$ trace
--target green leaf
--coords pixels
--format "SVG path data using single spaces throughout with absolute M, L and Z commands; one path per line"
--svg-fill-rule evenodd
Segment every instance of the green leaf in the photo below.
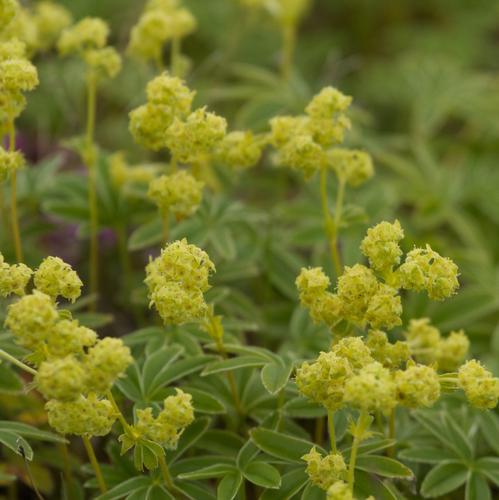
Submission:
M 224 343 L 224 347 L 227 352 L 233 354 L 237 354 L 246 355 L 254 357 L 259 357 L 265 362 L 272 362 L 277 361 L 280 359 L 277 355 L 266 349 L 261 347 L 244 345 L 229 343 Z M 206 345 L 206 347 L 213 350 L 217 350 L 216 344 L 211 343 Z
M 209 429 L 202 437 L 198 443 L 197 447 L 208 450 L 212 453 L 218 453 L 225 456 L 232 456 L 236 457 L 244 443 L 243 439 L 238 435 L 233 432 L 219 429 Z
M 465 500 L 491 500 L 492 497 L 490 489 L 486 479 L 480 474 L 475 472 L 471 472 L 469 476 L 466 484 L 465 495 Z
M 323 406 L 312 402 L 307 398 L 300 396 L 290 400 L 285 404 L 283 408 L 285 415 L 294 418 L 300 418 L 307 419 L 318 418 L 326 416 L 327 412 Z
M 8 431 L 2 429 L 0 432 L 0 443 L 4 445 L 15 453 L 31 461 L 33 457 L 33 450 L 29 444 L 21 435 Z
M 215 250 L 219 255 L 219 256 L 225 260 L 233 260 L 237 255 L 236 246 L 232 233 L 229 228 L 224 227 L 220 227 L 210 233 L 209 238 L 210 242 Z
M 192 424 L 188 426 L 181 436 L 176 450 L 168 454 L 171 458 L 172 463 L 176 460 L 200 439 L 201 439 L 206 432 L 211 422 L 211 419 L 207 417 L 199 417 Z
M 394 478 L 400 478 L 411 479 L 413 478 L 413 474 L 411 470 L 403 464 L 394 459 L 386 457 L 374 455 L 362 455 L 357 458 L 356 468 L 385 477 Z
M 237 495 L 242 483 L 243 478 L 240 472 L 231 472 L 224 477 L 220 482 L 217 489 L 217 500 L 233 500 Z
M 120 499 L 135 492 L 136 491 L 140 491 L 145 489 L 151 485 L 151 478 L 147 476 L 136 476 L 138 477 L 133 477 L 115 486 L 105 493 L 99 496 L 98 496 L 96 500 L 115 500 Z
M 303 462 L 301 457 L 309 452 L 311 448 L 315 445 L 309 441 L 271 430 L 263 428 L 257 428 L 250 431 L 251 440 L 263 451 L 269 454 L 290 462 Z M 327 454 L 322 448 L 315 446 L 322 454 Z
M 301 500 L 324 500 L 324 491 L 319 488 L 312 483 L 309 482 L 307 486 L 305 488 L 302 493 Z
M 144 395 L 146 398 L 157 390 L 162 387 L 161 380 L 162 373 L 167 370 L 169 366 L 177 360 L 184 350 L 181 346 L 174 345 L 170 347 L 160 349 L 147 357 L 142 369 L 142 388 Z
M 233 465 L 223 464 L 214 464 L 207 467 L 196 470 L 196 471 L 180 474 L 177 478 L 184 480 L 199 480 L 204 479 L 219 478 L 231 473 L 237 472 L 237 469 Z
M 244 477 L 249 481 L 259 486 L 266 488 L 276 489 L 280 487 L 281 483 L 281 478 L 278 470 L 271 465 L 260 461 L 255 461 L 250 463 L 244 468 L 243 473 Z
M 418 463 L 438 464 L 443 461 L 452 460 L 459 458 L 452 450 L 448 450 L 445 448 L 439 448 L 427 446 L 416 447 L 403 450 L 398 454 L 399 458 Z
M 488 445 L 499 455 L 499 416 L 495 412 L 491 411 L 485 411 L 480 413 L 479 419 L 481 431 Z
M 386 483 L 383 481 L 372 475 L 360 470 L 355 470 L 355 481 L 354 488 L 355 498 L 365 498 L 371 495 L 377 500 L 398 500 L 400 499 L 392 489 L 390 483 Z
M 385 439 L 373 438 L 365 441 L 360 445 L 358 447 L 358 455 L 364 455 L 373 453 L 390 447 L 396 444 L 396 440 L 390 439 Z M 342 450 L 344 455 L 349 455 L 352 447 L 349 447 Z
M 261 358 L 257 357 L 249 356 L 240 356 L 236 357 L 213 362 L 206 366 L 201 374 L 203 376 L 235 370 L 243 368 L 254 367 L 262 366 L 264 363 Z
M 289 500 L 295 495 L 307 484 L 309 480 L 308 476 L 305 472 L 305 467 L 301 467 L 288 472 L 282 476 L 281 483 L 281 487 L 277 490 L 266 490 L 260 498 L 260 500 Z
M 434 498 L 445 494 L 455 490 L 461 486 L 466 480 L 468 476 L 468 469 L 463 464 L 453 461 L 454 462 L 447 461 L 435 466 L 426 476 L 421 485 L 421 494 L 426 498 Z
M 208 363 L 212 362 L 215 357 L 206 355 L 195 356 L 188 358 L 182 359 L 171 365 L 165 370 L 161 372 L 155 380 L 155 384 L 160 387 L 166 386 L 179 379 L 203 369 Z M 149 396 L 153 398 L 157 395 L 153 393 Z
M 291 363 L 277 362 L 269 363 L 264 366 L 261 372 L 261 379 L 264 386 L 270 394 L 277 394 L 287 383 L 293 369 L 293 365 Z
M 48 431 L 44 431 L 30 425 L 22 423 L 9 421 L 0 421 L 0 431 L 7 431 L 14 432 L 26 438 L 50 442 L 59 443 L 67 443 L 67 440 L 63 437 L 54 433 Z
M 483 474 L 492 482 L 499 488 L 499 457 L 485 457 L 481 458 L 475 462 L 476 470 Z
M 162 227 L 162 223 L 159 217 L 155 217 L 154 219 L 140 226 L 133 231 L 128 240 L 128 249 L 131 251 L 135 251 L 150 247 L 160 242 L 161 242 L 163 232 Z
M 6 474 L 1 472 L 0 473 L 0 482 L 11 482 L 16 480 L 17 479 L 15 475 Z
M 222 401 L 218 398 L 216 393 L 211 394 L 206 391 L 199 389 L 191 387 L 183 387 L 182 389 L 191 395 L 193 399 L 193 405 L 196 412 L 204 413 L 209 414 L 220 414 L 225 412 L 225 408 Z
M 259 449 L 250 438 L 244 445 L 240 450 L 237 456 L 236 460 L 236 464 L 239 469 L 243 469 L 260 453 Z

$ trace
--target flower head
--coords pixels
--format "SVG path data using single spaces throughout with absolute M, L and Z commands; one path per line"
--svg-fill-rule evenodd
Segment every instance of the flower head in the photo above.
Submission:
M 405 407 L 412 408 L 430 407 L 437 401 L 440 396 L 440 384 L 438 375 L 434 368 L 422 365 L 411 364 L 404 370 L 399 370 L 395 372 L 395 381 L 397 393 L 397 399 L 398 403 Z
M 343 457 L 340 453 L 331 453 L 323 457 L 314 447 L 310 451 L 310 452 L 302 457 L 302 460 L 306 461 L 307 465 L 306 470 L 311 482 L 323 490 L 327 490 L 334 483 L 344 476 L 346 471 L 346 466 Z
M 328 152 L 327 157 L 328 165 L 335 171 L 338 176 L 346 181 L 351 187 L 357 187 L 369 180 L 374 174 L 374 169 L 372 160 L 369 154 L 363 151 L 343 148 L 334 148 Z
M 83 391 L 85 386 L 85 370 L 81 363 L 72 356 L 68 356 L 58 359 L 42 362 L 38 369 L 35 379 L 38 389 L 46 399 L 56 399 L 60 401 L 73 401 L 78 399 Z
M 88 50 L 97 49 L 101 49 L 106 45 L 109 32 L 109 26 L 105 21 L 99 18 L 86 17 L 74 25 L 65 29 L 62 33 L 57 44 L 59 52 L 63 55 L 74 53 L 82 53 Z
M 83 284 L 78 275 L 70 266 L 61 259 L 57 257 L 50 256 L 44 259 L 34 274 L 34 282 L 36 289 L 50 296 L 54 301 L 59 295 L 73 302 L 80 296 Z
M 46 50 L 52 47 L 58 39 L 62 31 L 71 25 L 72 21 L 71 13 L 67 9 L 61 5 L 51 1 L 42 1 L 36 3 L 34 10 L 34 20 L 36 24 L 38 36 L 38 47 L 42 50 Z
M 477 408 L 482 409 L 492 409 L 496 407 L 499 401 L 499 378 L 493 377 L 492 373 L 481 365 L 480 361 L 470 360 L 459 368 L 458 377 L 458 382 L 470 403 Z
M 4 261 L 3 255 L 0 252 L 0 297 L 6 297 L 12 294 L 23 296 L 27 285 L 31 278 L 33 272 L 29 267 L 24 264 L 18 264 L 10 265 Z
M 236 170 L 241 170 L 249 168 L 257 164 L 260 159 L 262 150 L 261 145 L 256 141 L 252 132 L 235 131 L 226 135 L 219 144 L 216 153 L 217 159 L 222 163 Z

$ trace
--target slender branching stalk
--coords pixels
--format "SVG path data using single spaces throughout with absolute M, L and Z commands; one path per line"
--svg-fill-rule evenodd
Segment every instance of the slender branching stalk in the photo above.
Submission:
M 94 470 L 99 488 L 100 492 L 104 494 L 107 490 L 107 486 L 104 479 L 99 463 L 97 459 L 92 445 L 90 440 L 88 436 L 82 436 L 82 440 L 84 444 L 88 456 L 91 464 Z
M 2 349 L 0 349 L 0 357 L 27 372 L 31 374 L 32 375 L 36 375 L 37 371 L 19 360 Z
M 327 421 L 328 419 L 328 431 L 329 435 L 331 452 L 333 453 L 337 453 L 336 438 L 335 430 L 334 417 L 334 413 L 335 412 L 328 410 Z

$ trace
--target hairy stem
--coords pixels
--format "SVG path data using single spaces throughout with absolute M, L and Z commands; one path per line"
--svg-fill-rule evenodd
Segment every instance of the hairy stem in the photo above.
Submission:
M 89 74 L 87 80 L 87 118 L 85 142 L 87 167 L 88 171 L 88 198 L 90 217 L 90 293 L 97 297 L 99 273 L 98 264 L 98 255 L 99 251 L 98 238 L 98 218 L 96 161 L 94 147 L 95 120 L 96 110 L 96 80 L 94 74 Z M 91 311 L 96 309 L 96 298 L 90 302 Z
M 120 409 L 115 400 L 111 390 L 107 390 L 106 396 L 110 402 L 117 415 L 117 417 L 121 424 L 124 432 L 128 435 L 132 437 L 134 436 L 132 429 L 126 420 L 126 419 Z
M 337 276 L 340 276 L 342 268 L 341 262 L 337 246 L 337 234 L 336 221 L 332 218 L 329 210 L 327 186 L 327 167 L 322 167 L 320 174 L 320 188 L 321 202 L 326 233 L 330 250 L 332 262 Z M 339 188 L 338 197 L 336 204 L 337 208 L 335 216 L 335 220 L 337 218 L 338 210 L 338 206 L 340 206 L 340 212 L 343 201 L 343 189 L 340 196 L 340 190 Z
M 160 456 L 159 459 L 159 463 L 163 478 L 166 486 L 169 491 L 173 492 L 175 491 L 175 487 L 167 464 L 164 456 Z
M 17 173 L 15 169 L 11 174 L 11 220 L 12 236 L 14 244 L 16 260 L 18 262 L 22 262 L 23 260 L 22 244 L 21 239 L 17 208 Z M 13 119 L 8 120 L 9 149 L 10 153 L 15 151 L 15 128 Z
M 365 433 L 368 429 L 370 424 L 370 418 L 367 412 L 362 410 L 359 416 L 358 420 L 356 424 L 350 456 L 348 470 L 347 474 L 348 484 L 352 494 L 354 490 L 355 470 L 358 449 L 359 445 L 362 441 L 364 439 Z
M 2 349 L 0 349 L 0 357 L 27 372 L 33 375 L 37 375 L 37 371 L 19 360 Z
M 334 412 L 328 410 L 328 416 L 327 414 L 328 424 L 328 430 L 330 442 L 331 451 L 334 453 L 337 453 L 336 438 L 334 420 Z
M 99 488 L 102 494 L 107 491 L 107 487 L 98 461 L 97 459 L 90 440 L 88 436 L 81 436 L 91 464 L 94 470 Z

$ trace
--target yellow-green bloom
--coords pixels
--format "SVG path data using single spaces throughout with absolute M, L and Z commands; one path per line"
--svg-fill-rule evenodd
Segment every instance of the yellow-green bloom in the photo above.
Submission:
M 252 132 L 248 131 L 235 131 L 226 135 L 219 145 L 216 154 L 218 161 L 236 170 L 240 170 L 249 168 L 257 164 L 260 159 L 262 151 L 261 145 L 257 142 Z
M 148 102 L 157 105 L 167 106 L 171 111 L 171 115 L 181 117 L 187 116 L 191 112 L 192 102 L 195 95 L 195 91 L 191 91 L 180 78 L 172 76 L 165 72 L 153 79 L 147 84 L 146 91 Z
M 161 444 L 170 449 L 176 449 L 180 436 L 186 427 L 190 425 L 194 419 L 194 410 L 192 406 L 192 396 L 177 388 L 176 395 L 167 397 L 164 401 L 163 408 L 156 418 L 153 415 L 152 408 L 147 408 L 143 410 L 137 410 L 137 424 L 134 426 L 138 433 L 153 441 Z
M 34 65 L 26 59 L 22 58 L 18 58 L 14 59 L 7 59 L 0 62 L 0 89 L 8 92 L 29 91 L 33 90 L 39 83 L 37 71 Z
M 33 272 L 29 267 L 24 264 L 18 264 L 10 265 L 4 261 L 4 256 L 0 252 L 0 297 L 6 297 L 12 294 L 20 296 L 24 296 L 26 287 L 30 280 Z
M 369 349 L 360 337 L 346 337 L 341 339 L 333 345 L 332 350 L 333 353 L 347 360 L 352 368 L 355 370 L 360 370 L 368 364 L 370 364 L 373 360 Z
M 170 150 L 172 155 L 182 163 L 189 163 L 196 160 L 201 155 L 209 153 L 222 141 L 225 136 L 227 124 L 225 119 L 209 112 L 204 107 L 196 110 L 189 115 L 185 121 L 175 118 L 166 133 L 166 145 Z
M 351 377 L 346 381 L 345 386 L 344 398 L 345 402 L 355 408 L 369 412 L 374 412 L 379 411 L 385 414 L 389 413 L 397 404 L 396 395 L 396 385 L 390 372 L 387 368 L 384 368 L 382 364 L 378 362 L 373 362 L 363 367 L 357 374 Z
M 284 145 L 279 151 L 276 162 L 280 165 L 289 167 L 296 170 L 302 171 L 303 175 L 308 179 L 325 165 L 327 160 L 326 154 L 320 145 L 313 140 L 311 136 L 307 135 L 298 135 Z
M 61 5 L 50 1 L 42 1 L 35 4 L 34 11 L 34 20 L 36 24 L 38 36 L 38 48 L 42 50 L 46 50 L 52 47 L 56 42 L 64 29 L 71 25 L 72 21 L 71 13 L 67 9 Z
M 86 17 L 74 25 L 65 29 L 62 33 L 57 44 L 59 52 L 63 55 L 74 53 L 80 53 L 94 49 L 101 49 L 106 45 L 109 32 L 109 26 L 105 21 L 99 18 Z
M 0 42 L 0 62 L 8 59 L 21 59 L 26 58 L 26 44 L 18 39 L 12 39 Z
M 118 188 L 122 187 L 125 184 L 131 183 L 144 184 L 149 184 L 154 178 L 156 168 L 152 165 L 145 165 L 129 166 L 126 161 L 123 153 L 119 152 L 109 156 L 109 171 L 113 184 Z
M 328 488 L 327 493 L 327 500 L 355 500 L 349 486 L 346 482 L 342 481 L 337 481 Z
M 422 318 L 418 319 L 412 319 L 405 334 L 413 356 L 419 361 L 426 364 L 431 363 L 435 361 L 435 355 L 438 351 L 441 336 L 439 329 L 432 325 L 429 318 Z
M 352 374 L 352 369 L 347 359 L 340 356 L 332 352 L 321 352 L 318 358 L 312 363 L 305 362 L 297 369 L 296 378 L 296 383 L 299 391 L 311 400 L 321 404 L 331 411 L 335 411 L 343 406 L 343 400 L 345 384 L 347 380 Z
M 446 372 L 450 372 L 455 370 L 459 367 L 466 357 L 468 353 L 470 342 L 463 330 L 451 332 L 446 338 L 441 338 L 437 348 L 436 360 L 438 365 L 439 370 Z
M 416 248 L 407 254 L 405 262 L 401 265 L 397 271 L 399 281 L 402 288 L 419 291 L 426 290 L 430 298 L 436 300 L 442 300 L 453 295 L 459 286 L 458 277 L 458 269 L 455 263 L 449 259 L 443 257 L 433 250 L 428 244 L 425 248 Z
M 103 48 L 86 50 L 83 55 L 84 60 L 87 65 L 94 70 L 95 74 L 99 77 L 113 78 L 121 71 L 122 63 L 121 57 L 113 47 L 108 46 Z
M 69 320 L 65 319 L 57 322 L 46 340 L 47 350 L 50 357 L 64 357 L 72 354 L 82 356 L 85 348 L 93 346 L 97 340 L 97 336 L 96 332 L 79 324 L 77 320 Z
M 380 284 L 377 292 L 373 295 L 369 301 L 368 307 L 365 313 L 365 320 L 374 328 L 385 328 L 390 329 L 403 323 L 400 318 L 402 311 L 401 297 L 398 294 L 397 290 L 385 284 Z
M 346 472 L 346 466 L 343 457 L 340 453 L 331 453 L 323 457 L 314 447 L 310 451 L 307 455 L 302 456 L 302 460 L 306 461 L 307 465 L 306 470 L 311 482 L 323 490 L 328 490 L 329 487 L 344 476 Z
M 304 135 L 308 134 L 307 127 L 308 120 L 306 116 L 278 116 L 271 119 L 270 122 L 271 129 L 270 140 L 275 147 L 280 148 L 299 135 Z
M 400 263 L 400 258 L 402 251 L 399 245 L 399 241 L 403 239 L 404 233 L 398 220 L 396 220 L 393 224 L 385 221 L 380 223 L 373 227 L 368 229 L 367 234 L 361 244 L 361 251 L 369 260 L 370 266 L 377 271 L 383 273 L 390 270 Z
M 54 301 L 59 295 L 73 302 L 80 296 L 83 284 L 78 275 L 71 267 L 60 258 L 51 256 L 44 259 L 34 274 L 34 282 L 36 289 L 45 294 L 50 296 Z
M 19 9 L 19 3 L 15 0 L 0 0 L 0 26 L 2 27 L 7 26 L 14 17 Z
M 74 401 L 78 399 L 83 391 L 85 386 L 85 370 L 81 363 L 72 356 L 68 356 L 63 358 L 42 362 L 38 369 L 35 379 L 38 389 L 46 399 L 55 399 L 61 401 Z
M 117 379 L 122 376 L 127 368 L 133 361 L 129 348 L 123 344 L 121 339 L 107 337 L 100 340 L 93 346 L 89 349 L 84 361 L 87 379 L 86 381 L 88 389 L 99 394 L 102 394 L 109 390 Z
M 389 342 L 388 338 L 385 332 L 378 330 L 370 330 L 367 336 L 365 343 L 369 350 L 372 357 L 386 367 L 392 369 L 398 368 L 401 364 L 406 362 L 411 357 L 408 342 L 398 341 L 393 344 Z
M 342 148 L 334 148 L 327 153 L 327 163 L 336 173 L 339 177 L 344 179 L 351 187 L 356 187 L 362 184 L 371 178 L 374 174 L 374 169 L 371 157 L 368 153 L 358 150 Z
M 499 401 L 499 378 L 493 377 L 492 373 L 481 365 L 480 361 L 474 360 L 470 360 L 460 367 L 458 374 L 458 383 L 463 390 L 470 404 L 480 409 L 492 409 L 496 407 Z
M 18 344 L 31 350 L 35 350 L 48 338 L 56 324 L 58 318 L 58 314 L 55 306 L 51 298 L 45 294 L 35 290 L 32 294 L 26 295 L 13 304 L 9 305 L 5 324 L 12 332 Z
M 116 413 L 111 403 L 106 399 L 99 399 L 93 392 L 86 397 L 81 395 L 76 401 L 65 401 L 51 400 L 46 403 L 45 408 L 48 414 L 48 420 L 51 427 L 61 434 L 72 434 L 82 436 L 103 436 L 109 433 L 117 417 Z
M 170 175 L 164 175 L 152 180 L 149 186 L 148 197 L 157 205 L 161 212 L 170 211 L 179 219 L 187 217 L 193 214 L 198 208 L 201 202 L 204 183 L 195 179 L 192 175 L 183 170 Z
M 430 407 L 437 401 L 440 396 L 440 384 L 438 375 L 434 368 L 422 365 L 411 364 L 404 370 L 399 370 L 395 372 L 395 381 L 397 393 L 397 400 L 400 405 L 410 408 Z

